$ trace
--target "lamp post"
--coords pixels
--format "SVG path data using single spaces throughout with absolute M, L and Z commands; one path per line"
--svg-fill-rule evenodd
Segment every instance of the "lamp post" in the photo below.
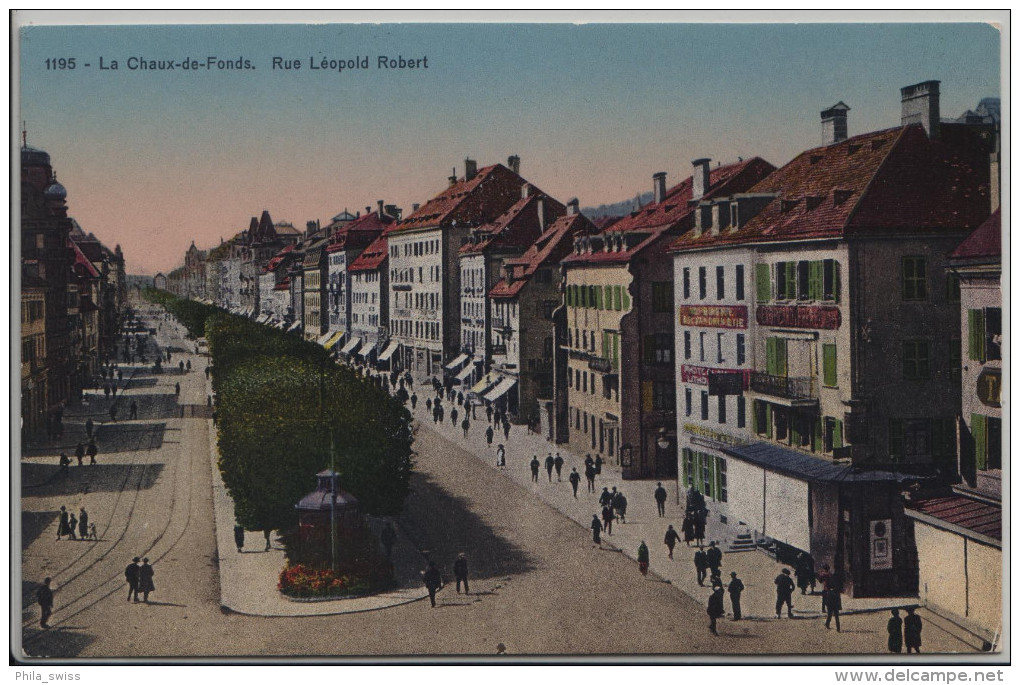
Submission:
M 667 434 L 666 427 L 661 427 L 656 440 L 656 444 L 658 451 L 656 461 L 657 472 L 662 460 L 670 458 L 670 452 L 671 442 Z M 679 505 L 679 468 L 677 468 L 676 482 L 677 490 L 677 500 Z

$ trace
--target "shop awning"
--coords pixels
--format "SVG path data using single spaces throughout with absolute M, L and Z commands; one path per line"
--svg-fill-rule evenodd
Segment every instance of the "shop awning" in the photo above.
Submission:
M 344 331 L 337 331 L 330 334 L 327 338 L 326 342 L 321 345 L 327 350 L 331 350 L 339 341 L 344 335 Z
M 358 350 L 357 354 L 367 359 L 376 347 L 376 343 L 366 343 L 362 348 Z
M 487 401 L 495 401 L 507 393 L 517 382 L 515 378 L 509 377 L 502 377 L 497 384 L 484 395 L 483 399 Z
M 494 372 L 485 375 L 482 379 L 471 388 L 470 392 L 477 394 L 481 394 L 498 382 L 499 378 L 498 374 Z
M 468 364 L 455 376 L 456 380 L 462 383 L 466 381 L 471 375 L 473 371 L 473 364 Z
M 378 361 L 384 362 L 389 360 L 393 355 L 396 351 L 400 345 L 400 343 L 396 341 L 390 341 L 382 352 L 378 357 Z
M 259 317 L 257 321 L 258 321 L 258 323 L 264 324 L 268 323 L 271 317 L 271 315 L 267 313 Z
M 292 332 L 296 330 L 301 327 L 301 323 L 300 321 L 296 321 L 290 325 L 286 330 L 288 331 L 286 332 Z
M 325 344 L 332 335 L 331 331 L 321 335 L 317 342 L 320 346 L 324 346 Z
M 860 483 L 890 481 L 902 481 L 912 478 L 908 475 L 886 471 L 858 469 L 850 465 L 842 465 L 808 455 L 792 449 L 769 443 L 760 442 L 739 446 L 724 445 L 719 448 L 727 455 L 775 472 L 788 475 L 798 480 L 822 482 L 855 482 Z
M 459 369 L 461 365 L 465 363 L 470 357 L 466 354 L 462 353 L 452 361 L 444 367 L 446 370 L 453 371 Z
M 341 350 L 341 354 L 350 354 L 359 346 L 361 342 L 361 338 L 355 337 L 350 340 L 347 343 Z

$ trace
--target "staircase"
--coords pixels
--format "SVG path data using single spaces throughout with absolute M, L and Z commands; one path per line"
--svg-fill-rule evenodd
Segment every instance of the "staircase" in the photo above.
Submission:
M 743 532 L 738 534 L 733 538 L 729 539 L 726 551 L 729 553 L 752 551 L 758 549 L 751 533 L 747 532 Z

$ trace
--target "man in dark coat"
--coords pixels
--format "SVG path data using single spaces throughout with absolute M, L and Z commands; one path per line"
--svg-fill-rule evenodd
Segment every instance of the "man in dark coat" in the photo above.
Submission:
M 588 493 L 595 493 L 595 475 L 594 465 L 588 464 L 585 468 L 585 475 L 587 483 Z
M 430 561 L 427 570 L 423 572 L 422 577 L 430 598 L 431 605 L 434 609 L 436 605 L 435 597 L 438 590 L 442 585 L 442 581 L 440 573 L 434 562 Z
M 536 455 L 534 455 L 530 465 L 532 477 L 532 481 L 537 483 L 538 479 L 538 475 L 540 467 L 540 463 Z
M 57 540 L 61 540 L 62 536 L 69 535 L 69 516 L 65 506 L 61 506 L 58 525 Z
M 622 525 L 626 523 L 626 512 L 628 503 L 626 498 L 620 490 L 614 496 L 612 506 L 616 517 L 620 520 Z
M 563 459 L 558 452 L 557 453 L 554 459 L 554 465 L 557 477 L 557 481 L 560 482 L 561 480 L 561 473 L 564 463 Z
M 135 602 L 138 602 L 139 582 L 139 569 L 138 564 L 140 557 L 134 557 L 131 564 L 126 567 L 124 574 L 129 587 L 128 597 L 128 601 L 131 601 L 133 596 Z
M 494 432 L 491 426 L 486 427 L 485 436 L 487 445 L 491 446 L 493 441 Z
M 679 536 L 671 524 L 669 525 L 664 538 L 664 543 L 668 549 L 668 558 L 673 560 L 673 554 L 674 548 L 679 538 Z
M 903 621 L 899 616 L 899 611 L 895 608 L 891 610 L 891 617 L 887 623 L 888 641 L 888 650 L 893 653 L 901 653 L 903 644 L 903 634 L 902 629 L 903 625 Z
M 36 591 L 36 598 L 41 608 L 40 625 L 42 629 L 49 629 L 48 622 L 51 615 L 54 601 L 52 589 L 50 588 L 51 578 L 46 576 L 42 586 Z
M 596 475 L 602 474 L 601 472 L 603 461 L 602 457 L 599 455 L 597 455 L 594 462 L 595 471 Z
M 464 594 L 466 595 L 470 594 L 468 584 L 468 567 L 465 555 L 464 553 L 460 553 L 453 567 L 456 583 L 456 589 L 459 594 L 462 581 L 464 586 Z
M 840 632 L 841 595 L 839 589 L 835 588 L 824 590 L 828 595 L 826 602 L 827 608 L 825 626 L 828 629 L 833 618 L 835 618 L 836 630 Z
M 593 542 L 600 546 L 601 546 L 601 537 L 602 525 L 597 514 L 594 514 L 590 525 L 591 531 L 592 529 Z
M 245 532 L 243 526 L 239 525 L 234 525 L 234 538 L 238 553 L 242 553 L 243 549 L 245 537 Z
M 775 609 L 777 618 L 781 618 L 782 608 L 785 604 L 787 608 L 787 613 L 789 618 L 793 618 L 792 609 L 792 596 L 795 586 L 794 582 L 790 576 L 791 574 L 789 568 L 783 568 L 781 574 L 777 576 L 774 582 L 776 586 L 776 604 Z
M 656 490 L 654 492 L 654 497 L 657 507 L 659 517 L 665 517 L 665 505 L 668 495 L 666 489 L 663 487 L 661 482 L 658 482 Z
M 508 441 L 510 430 L 510 424 L 508 420 L 504 420 L 503 427 L 504 436 Z
M 96 465 L 96 456 L 98 453 L 98 449 L 94 441 L 90 441 L 88 446 L 86 452 L 90 459 L 89 465 Z
M 919 655 L 921 644 L 922 620 L 915 612 L 915 607 L 908 607 L 906 616 L 903 623 L 904 635 L 904 640 L 908 655 L 912 650 Z
M 603 507 L 602 512 L 603 529 L 607 534 L 612 535 L 612 523 L 615 517 L 611 506 L 608 505 Z
M 554 470 L 555 461 L 553 457 L 551 451 L 545 460 L 545 468 L 547 472 L 549 482 L 551 483 L 553 468 Z
M 722 554 L 721 550 L 717 546 L 715 541 L 711 541 L 708 549 L 706 552 L 706 557 L 708 566 L 714 573 L 719 571 L 721 566 Z
M 410 401 L 412 406 L 412 410 L 415 410 L 418 399 L 418 397 L 415 392 L 410 397 Z
M 75 456 L 77 460 L 77 465 L 79 466 L 83 465 L 83 461 L 85 454 L 85 448 L 83 442 L 78 442 L 75 451 Z
M 138 591 L 142 592 L 144 602 L 148 604 L 148 594 L 156 589 L 153 582 L 154 572 L 152 568 L 149 564 L 149 559 L 144 557 L 142 566 L 138 568 Z
M 88 525 L 89 517 L 84 507 L 80 507 L 80 516 L 78 521 L 79 537 L 82 540 L 86 540 L 88 536 Z
M 722 586 L 717 586 L 714 590 L 708 601 L 707 613 L 710 619 L 710 632 L 715 635 L 718 635 L 717 628 L 717 619 L 725 615 L 723 599 L 724 593 Z
M 461 423 L 461 427 L 463 431 L 464 437 L 467 439 L 470 426 L 469 418 L 466 415 Z
M 599 503 L 601 507 L 611 506 L 613 498 L 613 494 L 609 492 L 608 487 L 603 487 L 603 490 L 599 498 Z
M 745 588 L 742 582 L 737 576 L 737 572 L 731 572 L 731 580 L 728 586 L 728 591 L 730 595 L 733 611 L 733 620 L 737 621 L 741 620 L 742 616 L 740 601 L 741 595 Z
M 801 594 L 806 594 L 809 587 L 813 587 L 816 583 L 814 568 L 814 562 L 810 555 L 805 552 L 801 552 L 797 559 L 795 573 L 797 581 L 797 585 L 801 590 Z
M 130 403 L 129 419 L 134 420 L 138 418 L 138 409 L 136 401 L 132 400 L 131 405 Z
M 451 420 L 452 425 L 456 427 L 457 425 L 458 410 L 455 405 L 451 410 L 450 414 Z
M 88 438 L 91 439 L 93 434 L 94 424 L 93 420 L 89 417 L 86 421 L 85 426 Z
M 707 575 L 708 564 L 706 555 L 703 549 L 698 549 L 694 556 L 694 564 L 696 569 L 698 584 L 702 586 Z
M 580 474 L 577 473 L 576 466 L 569 475 L 568 478 L 572 488 L 574 498 L 577 499 L 577 493 L 580 480 Z

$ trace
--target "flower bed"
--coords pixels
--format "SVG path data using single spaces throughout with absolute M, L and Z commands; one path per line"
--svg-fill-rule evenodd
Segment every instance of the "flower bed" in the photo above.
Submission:
M 319 570 L 300 564 L 286 566 L 280 574 L 278 588 L 285 596 L 304 599 L 310 598 L 341 597 L 366 594 L 372 590 L 369 580 L 333 571 L 329 569 Z

